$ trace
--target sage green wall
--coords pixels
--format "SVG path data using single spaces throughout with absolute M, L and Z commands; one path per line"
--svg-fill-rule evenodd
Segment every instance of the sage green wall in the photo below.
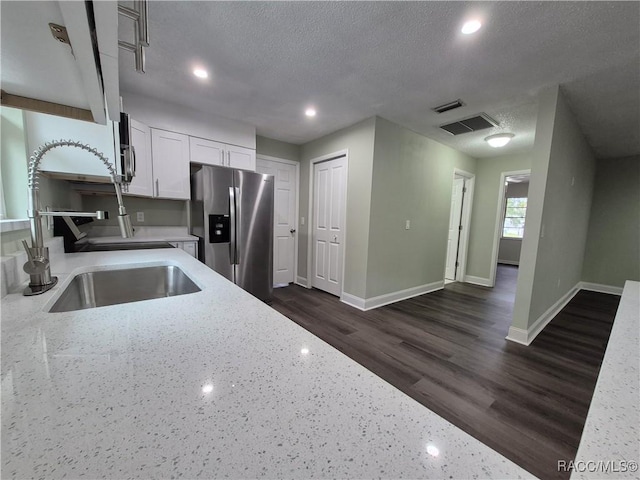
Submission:
M 6 218 L 12 219 L 27 218 L 27 167 L 28 159 L 26 142 L 24 130 L 24 119 L 22 110 L 5 107 L 0 107 L 1 122 L 0 127 L 0 173 L 2 181 L 2 191 L 6 208 Z
M 2 169 L 1 173 L 7 209 L 7 218 L 27 218 L 27 201 L 28 197 L 27 178 L 28 153 L 27 149 L 28 141 L 25 128 L 23 110 L 1 107 L 2 120 L 1 129 L 1 159 Z M 41 208 L 47 207 L 79 210 L 81 206 L 80 196 L 71 189 L 66 181 L 51 179 L 41 175 L 39 179 L 40 204 Z M 3 233 L 0 242 L 0 254 L 5 255 L 24 250 L 21 243 L 23 239 L 30 240 L 30 231 L 26 229 Z M 46 229 L 46 223 L 43 219 L 43 236 L 45 241 L 52 236 L 52 232 Z
M 493 247 L 496 225 L 500 220 L 497 216 L 499 194 L 502 187 L 501 182 L 501 174 L 505 172 L 526 170 L 531 168 L 531 152 L 520 154 L 478 159 L 477 163 L 468 248 L 466 275 L 478 277 L 489 281 L 493 267 L 492 262 Z
M 307 266 L 309 229 L 311 222 L 308 217 L 309 207 L 309 185 L 311 160 L 326 155 L 343 150 L 348 150 L 348 166 L 345 259 L 345 275 L 342 288 L 345 292 L 361 298 L 365 297 L 367 258 L 369 231 L 369 216 L 371 201 L 371 189 L 376 118 L 372 117 L 349 127 L 303 145 L 301 149 L 300 188 L 300 216 L 305 218 L 305 225 L 299 222 L 299 241 L 298 276 L 308 278 Z
M 140 197 L 125 196 L 123 200 L 133 226 L 187 226 L 187 205 L 186 201 L 179 200 L 155 199 Z M 82 209 L 88 211 L 106 210 L 110 212 L 110 218 L 107 220 L 94 220 L 93 225 L 100 226 L 117 226 L 117 204 L 115 195 L 111 196 L 99 195 L 82 195 Z M 137 212 L 144 212 L 145 222 L 137 222 Z
M 597 160 L 593 200 L 582 277 L 583 281 L 619 287 L 623 287 L 626 280 L 640 281 L 640 156 L 615 159 Z
M 300 161 L 301 148 L 300 146 L 260 136 L 256 136 L 256 154 L 261 155 L 259 154 L 294 161 Z
M 454 167 L 472 173 L 476 172 L 476 159 L 382 118 L 377 117 L 375 127 L 375 141 L 367 265 L 366 298 L 373 297 L 435 282 L 443 281 L 445 267 Z M 411 226 L 409 230 L 404 229 L 406 220 L 410 220 Z
M 594 156 L 578 127 L 560 89 L 556 86 L 544 90 L 540 95 L 530 186 L 526 229 L 522 247 L 521 264 L 514 309 L 513 327 L 527 330 L 552 306 L 565 295 L 580 281 L 589 223 L 595 165 Z

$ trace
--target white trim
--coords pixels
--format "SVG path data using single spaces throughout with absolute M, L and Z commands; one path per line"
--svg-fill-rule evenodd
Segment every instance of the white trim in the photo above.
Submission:
M 495 284 L 497 265 L 498 261 L 499 241 L 502 236 L 501 228 L 505 199 L 505 187 L 506 177 L 518 175 L 531 174 L 531 169 L 501 172 L 499 190 L 497 209 L 494 234 L 491 260 L 490 283 L 488 286 L 493 287 Z
M 343 292 L 340 300 L 345 303 L 361 310 L 366 311 L 370 310 L 411 298 L 443 289 L 444 285 L 444 281 L 439 281 L 406 289 L 365 299 Z
M 294 227 L 296 231 L 294 246 L 294 283 L 296 281 L 298 270 L 299 235 L 299 208 L 300 200 L 299 202 L 300 182 L 300 162 L 260 154 L 256 154 L 256 161 L 261 159 L 264 160 L 278 163 L 282 163 L 295 166 L 296 170 L 295 172 L 296 180 L 295 203 L 295 220 Z M 257 161 L 256 166 L 257 168 Z
M 620 287 L 586 282 L 580 282 L 579 285 L 581 290 L 591 291 L 596 292 L 609 294 L 621 296 L 624 288 Z
M 344 303 L 365 312 L 365 304 L 366 300 L 362 298 L 343 292 L 340 301 Z
M 528 346 L 552 319 L 553 320 L 560 312 L 574 297 L 580 290 L 582 282 L 578 282 L 574 287 L 567 292 L 535 321 L 527 330 L 520 329 L 516 327 L 510 327 L 509 332 L 506 338 L 508 340 L 523 344 Z
M 527 346 L 530 344 L 527 342 L 528 334 L 527 330 L 526 330 L 511 326 L 509 329 L 508 334 L 506 338 L 507 340 Z
M 464 278 L 464 282 L 467 283 L 483 286 L 489 287 L 493 287 L 493 285 L 490 279 L 486 278 L 468 275 L 467 274 Z
M 506 260 L 498 259 L 497 263 L 500 264 L 510 265 L 519 266 L 519 261 Z
M 456 271 L 455 281 L 461 281 L 465 278 L 467 263 L 467 257 L 470 229 L 475 183 L 475 174 L 456 168 L 454 168 L 453 175 L 454 180 L 456 175 L 464 177 L 466 180 L 465 185 L 466 191 L 463 195 L 463 204 L 461 220 L 462 230 L 462 235 L 459 240 L 458 257 L 458 263 L 459 265 Z
M 296 279 L 295 283 L 305 288 L 311 288 L 308 284 L 307 278 L 299 276 L 297 276 Z
M 339 158 L 344 156 L 346 164 L 345 202 L 343 220 L 343 226 L 342 259 L 341 298 L 344 294 L 346 255 L 347 225 L 346 221 L 348 198 L 348 179 L 349 149 L 344 149 L 335 152 L 311 159 L 309 162 L 309 192 L 308 215 L 307 219 L 308 237 L 307 262 L 308 288 L 313 288 L 312 279 L 313 273 L 312 269 L 313 259 L 313 209 L 314 199 L 313 195 L 314 191 L 314 165 L 321 162 Z
M 5 233 L 13 231 L 21 230 L 30 229 L 30 221 L 27 219 L 4 219 L 0 221 L 0 233 Z

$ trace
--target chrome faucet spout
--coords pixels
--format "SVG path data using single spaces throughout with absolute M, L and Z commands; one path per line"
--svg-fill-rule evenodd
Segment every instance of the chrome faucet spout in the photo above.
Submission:
M 43 215 L 69 215 L 69 212 L 42 212 L 39 208 L 39 176 L 41 160 L 46 153 L 55 148 L 66 146 L 79 148 L 91 153 L 102 161 L 108 170 L 116 192 L 118 207 L 118 221 L 123 238 L 133 237 L 133 230 L 130 219 L 123 204 L 121 184 L 123 183 L 106 156 L 94 148 L 80 142 L 71 140 L 56 140 L 40 146 L 32 155 L 28 166 L 28 188 L 29 192 L 28 205 L 28 216 L 30 221 L 31 239 L 31 248 L 24 244 L 29 260 L 23 268 L 30 276 L 29 286 L 24 290 L 23 295 L 35 295 L 43 293 L 51 289 L 57 282 L 57 277 L 51 277 L 48 248 L 44 247 L 41 219 Z M 102 212 L 97 212 L 84 215 L 100 218 Z M 45 265 L 34 268 L 36 259 L 39 265 Z

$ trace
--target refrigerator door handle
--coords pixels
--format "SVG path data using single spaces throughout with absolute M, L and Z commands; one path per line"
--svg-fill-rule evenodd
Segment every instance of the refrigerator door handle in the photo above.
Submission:
M 235 265 L 239 265 L 241 261 L 240 254 L 240 250 L 238 247 L 238 233 L 237 229 L 240 227 L 242 213 L 240 207 L 240 187 L 234 187 L 235 212 L 234 235 L 235 238 L 234 243 L 234 253 L 235 251 L 234 260 Z
M 237 226 L 236 217 L 236 189 L 233 187 L 229 187 L 229 192 L 230 230 L 230 236 L 229 251 L 230 263 L 235 266 L 236 262 L 236 250 L 237 252 L 236 243 L 237 239 L 236 232 L 236 224 Z

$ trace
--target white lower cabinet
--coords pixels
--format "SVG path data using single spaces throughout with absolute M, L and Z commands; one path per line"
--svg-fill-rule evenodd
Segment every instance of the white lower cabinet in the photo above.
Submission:
M 154 197 L 173 199 L 190 199 L 189 139 L 187 135 L 151 128 L 151 141 L 154 188 Z
M 197 250 L 197 241 L 187 241 L 183 242 L 169 242 L 173 247 L 181 249 L 193 257 L 198 259 Z

